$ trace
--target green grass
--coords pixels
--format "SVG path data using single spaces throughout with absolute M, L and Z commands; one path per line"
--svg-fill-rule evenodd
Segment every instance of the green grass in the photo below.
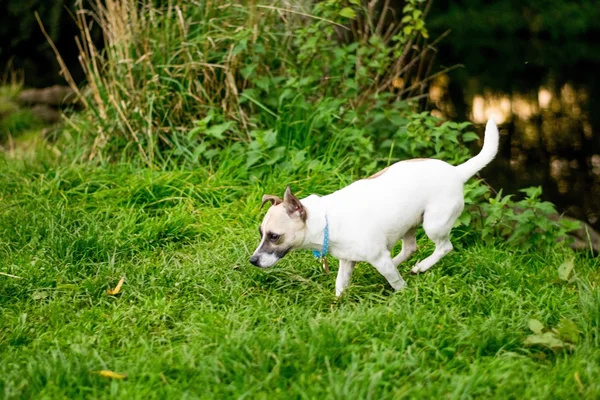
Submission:
M 419 253 L 401 268 L 410 287 L 395 294 L 375 269 L 363 263 L 358 267 L 348 291 L 339 301 L 333 296 L 337 262 L 332 262 L 332 276 L 325 275 L 309 252 L 294 253 L 270 271 L 258 270 L 246 261 L 258 240 L 259 200 L 264 191 L 280 193 L 289 181 L 300 194 L 326 193 L 346 183 L 347 176 L 333 172 L 292 177 L 276 173 L 255 184 L 224 166 L 216 172 L 152 171 L 119 164 L 95 169 L 47 161 L 30 162 L 0 161 L 0 271 L 21 277 L 0 276 L 0 393 L 6 398 L 400 398 L 598 398 L 600 394 L 600 284 L 599 260 L 580 253 L 575 257 L 575 280 L 569 283 L 558 280 L 557 267 L 574 254 L 562 247 L 525 251 L 500 245 L 491 247 L 479 242 L 476 230 L 454 230 L 455 250 L 425 275 L 409 276 L 410 265 L 433 250 L 431 244 L 421 235 Z M 555 328 L 563 317 L 574 321 L 580 333 L 573 350 L 556 352 L 524 345 L 531 317 Z M 97 375 L 99 369 L 128 374 L 127 380 L 114 380 Z M 111 297 L 105 290 L 116 285 L 122 275 L 126 278 L 120 294 Z
M 272 4 L 291 7 L 286 3 L 236 1 L 223 7 L 219 2 L 166 2 L 123 0 L 93 2 L 97 13 L 78 12 L 84 43 L 89 24 L 101 27 L 106 47 L 99 58 L 88 41 L 80 55 L 88 73 L 87 108 L 46 141 L 34 133 L 30 114 L 8 121 L 10 136 L 24 132 L 0 161 L 0 394 L 7 398 L 311 398 L 600 398 L 600 261 L 583 253 L 575 256 L 575 279 L 569 283 L 559 279 L 556 268 L 575 254 L 549 240 L 528 241 L 528 250 L 504 243 L 485 244 L 477 227 L 454 229 L 454 251 L 425 275 L 409 276 L 411 266 L 434 249 L 420 233 L 418 254 L 400 268 L 410 287 L 395 294 L 383 278 L 369 265 L 359 265 L 347 292 L 338 300 L 333 293 L 337 262 L 332 262 L 333 275 L 325 275 L 309 251 L 292 254 L 272 270 L 259 270 L 246 261 L 258 242 L 259 206 L 263 192 L 281 194 L 288 183 L 299 196 L 330 192 L 349 183 L 358 172 L 367 174 L 395 159 L 433 156 L 457 163 L 468 159 L 466 124 L 446 124 L 395 99 L 420 95 L 430 70 L 416 59 L 430 50 L 424 36 L 402 22 L 396 27 L 402 35 L 372 33 L 386 13 L 338 8 L 357 2 L 318 2 L 305 9 L 273 12 Z M 541 321 L 547 329 L 569 328 L 565 351 L 526 346 L 531 318 Z M 335 42 L 331 18 L 364 33 L 346 45 Z M 543 238 L 549 224 L 540 216 L 518 225 Z M 112 379 L 97 373 L 103 369 L 128 375 L 126 380 Z M 392 83 L 401 76 L 421 89 L 399 88 Z M 107 294 L 123 276 L 126 280 L 118 295 Z M 484 202 L 485 189 L 468 200 Z M 352 22 L 339 13 L 364 15 Z

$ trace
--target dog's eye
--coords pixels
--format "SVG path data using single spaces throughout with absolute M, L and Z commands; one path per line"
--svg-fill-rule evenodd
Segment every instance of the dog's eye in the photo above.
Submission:
M 282 236 L 274 233 L 269 233 L 268 238 L 270 238 L 268 239 L 272 241 L 276 241 Z

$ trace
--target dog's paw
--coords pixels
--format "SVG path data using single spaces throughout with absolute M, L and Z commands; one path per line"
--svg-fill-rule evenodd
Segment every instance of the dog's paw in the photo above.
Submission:
M 396 282 L 392 285 L 393 289 L 397 292 L 402 290 L 406 288 L 407 287 L 407 283 L 403 280 Z
M 410 273 L 413 274 L 418 274 L 426 271 L 427 269 L 422 266 L 419 261 L 411 270 Z

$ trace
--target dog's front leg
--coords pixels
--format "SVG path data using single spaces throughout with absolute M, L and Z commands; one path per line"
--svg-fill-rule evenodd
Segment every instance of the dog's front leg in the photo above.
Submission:
M 338 274 L 336 280 L 336 295 L 338 298 L 347 287 L 348 287 L 352 273 L 357 262 L 346 260 L 339 260 L 339 267 Z
M 383 252 L 372 264 L 387 280 L 392 287 L 397 291 L 406 288 L 406 283 L 398 271 L 389 253 Z

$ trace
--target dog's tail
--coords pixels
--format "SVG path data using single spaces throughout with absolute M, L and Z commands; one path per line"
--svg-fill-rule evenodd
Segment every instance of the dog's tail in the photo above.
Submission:
M 465 182 L 492 161 L 497 154 L 499 142 L 499 132 L 496 124 L 493 119 L 489 119 L 486 125 L 483 148 L 478 155 L 470 159 L 464 163 L 455 167 L 457 171 L 464 181 Z

